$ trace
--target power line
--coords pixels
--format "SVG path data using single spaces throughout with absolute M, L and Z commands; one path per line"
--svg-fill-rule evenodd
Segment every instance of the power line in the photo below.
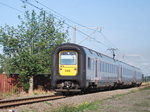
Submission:
M 86 40 L 91 38 L 87 37 L 80 42 L 78 43 L 80 44 Z M 92 33 L 89 35 L 91 35 L 95 33 L 97 29 Z
M 108 46 L 107 45 L 103 43 L 98 40 L 97 40 L 94 38 L 95 39 L 91 38 L 98 43 L 99 43 L 108 48 L 110 47 Z
M 0 4 L 6 7 L 10 8 L 19 12 L 24 13 L 24 12 L 18 9 L 8 5 L 4 3 L 0 2 Z
M 59 17 L 57 16 L 58 14 L 60 18 L 61 16 L 62 17 L 69 21 L 82 27 L 86 28 L 90 30 L 93 30 L 94 32 L 98 32 L 102 35 L 105 40 L 106 40 L 114 46 L 115 46 L 112 42 L 108 40 L 106 36 L 100 31 L 96 30 L 93 29 L 78 23 L 66 17 L 52 9 L 41 3 L 37 0 L 34 0 L 35 2 L 50 10 L 55 13 L 56 13 L 55 16 Z M 100 44 L 101 44 L 107 48 L 109 48 L 109 46 L 105 44 L 100 41 L 95 39 L 96 38 L 93 38 L 89 35 L 85 33 L 78 29 L 76 29 L 77 31 L 86 36 L 92 39 L 96 42 Z M 24 12 L 18 9 L 4 3 L 0 2 L 0 4 L 11 9 L 15 10 L 19 12 L 24 13 Z M 40 8 L 37 6 L 29 2 L 27 1 L 29 0 L 20 0 L 23 1 L 25 4 L 25 2 L 31 6 L 34 7 L 39 10 L 43 10 L 44 9 Z M 74 28 L 74 27 L 69 24 L 65 23 L 67 26 Z M 62 21 L 60 19 L 55 17 L 56 19 Z M 49 13 L 45 11 L 45 12 L 49 14 Z
M 106 41 L 108 41 L 113 45 L 106 37 L 107 36 L 103 36 L 105 35 L 100 31 L 95 30 L 80 24 L 68 18 L 57 12 L 43 4 L 36 0 L 33 0 L 37 3 L 38 3 L 44 7 L 45 7 L 58 15 L 68 20 L 69 21 L 70 21 L 75 24 L 80 25 L 78 26 L 84 27 L 91 30 L 101 33 L 104 38 L 108 40 Z M 6 7 L 10 8 L 19 12 L 24 13 L 24 12 L 18 9 L 8 5 L 4 3 L 0 2 L 0 4 Z M 40 8 L 33 4 L 29 2 L 27 1 L 29 0 L 20 0 L 23 1 L 29 4 L 29 5 L 34 7 L 40 10 L 44 10 L 41 8 Z M 79 32 L 83 34 L 83 35 L 87 35 L 86 36 L 91 38 L 92 37 L 83 32 L 77 29 L 78 31 Z M 108 46 L 103 43 L 99 41 L 95 40 L 97 42 L 104 45 L 105 47 Z M 66 23 L 65 24 L 69 25 L 67 26 L 74 28 L 72 26 Z M 54 17 L 57 19 L 59 18 Z
M 95 30 L 93 29 L 92 29 L 83 25 L 76 22 L 66 17 L 52 9 L 43 4 L 37 0 L 34 0 L 35 2 L 39 4 L 53 12 L 62 17 L 69 21 L 82 27 L 84 27 L 91 30 Z
M 23 0 L 23 1 L 33 7 L 39 10 L 43 11 L 43 9 L 38 7 L 39 6 L 36 6 L 33 4 L 29 2 L 27 1 L 29 0 L 24 0 L 26 1 Z M 92 38 L 92 37 L 78 29 L 76 29 L 77 31 L 86 36 L 90 38 Z M 108 48 L 110 47 L 105 44 L 95 39 L 94 40 L 98 43 L 99 43 Z M 74 27 L 67 23 L 63 23 L 72 28 L 74 28 Z M 60 21 L 61 21 L 59 18 L 55 17 L 53 18 L 55 18 Z M 47 14 L 51 14 L 49 13 L 45 11 Z M 94 31 L 95 31 L 95 30 L 94 29 Z
M 102 32 L 103 31 L 98 31 L 90 28 L 84 25 L 78 23 L 70 19 L 59 13 L 45 5 L 37 0 L 32 0 L 44 7 L 55 13 L 60 16 L 71 22 L 80 26 L 86 28 L 90 30 L 95 31 L 101 34 L 105 40 L 111 44 L 112 46 L 117 47 L 109 40 L 108 39 Z
M 106 40 L 113 46 L 118 49 L 111 41 L 109 41 L 107 37 L 101 32 L 101 34 L 105 39 Z

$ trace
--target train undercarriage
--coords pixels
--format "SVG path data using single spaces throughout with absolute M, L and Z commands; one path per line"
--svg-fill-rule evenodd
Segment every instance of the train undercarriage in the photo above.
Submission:
M 126 84 L 122 82 L 114 82 L 113 84 L 109 85 L 110 84 L 106 85 L 103 85 L 99 86 L 95 83 L 94 82 L 90 82 L 86 88 L 80 88 L 80 86 L 78 82 L 76 81 L 59 81 L 57 84 L 57 86 L 55 90 L 56 92 L 69 93 L 86 93 L 99 91 L 108 90 L 119 89 L 133 87 L 140 86 L 141 84 L 142 83 L 138 84 L 134 82 L 133 84 L 133 82 Z

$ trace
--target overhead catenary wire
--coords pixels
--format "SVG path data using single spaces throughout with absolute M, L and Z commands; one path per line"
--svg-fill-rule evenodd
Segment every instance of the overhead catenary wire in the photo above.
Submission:
M 21 13 L 25 13 L 24 12 L 18 9 L 11 6 L 4 3 L 0 2 L 0 5 L 2 5 L 9 8 L 17 11 Z
M 75 24 L 80 25 L 78 26 L 84 27 L 88 29 L 92 30 L 96 32 L 98 30 L 95 30 L 80 24 L 64 16 L 50 8 L 45 5 L 41 3 L 36 0 L 33 0 L 37 2 L 35 3 L 38 3 L 43 6 L 47 8 L 55 13 L 58 14 L 54 16 L 57 16 L 57 17 L 54 17 L 58 20 L 59 20 L 61 19 L 57 18 L 58 17 L 57 15 L 59 15 L 59 16 L 64 18 L 70 21 Z M 76 29 L 77 31 L 86 36 L 92 39 L 98 43 L 99 43 L 108 48 L 109 48 L 109 46 L 105 44 L 104 43 L 92 38 L 91 36 L 85 33 L 78 29 Z M 17 11 L 21 13 L 25 13 L 24 12 L 18 9 L 4 3 L 0 2 L 0 5 L 2 5 L 9 8 Z M 44 9 L 40 8 L 37 6 L 29 2 L 27 1 L 29 0 L 20 0 L 25 3 L 26 3 L 35 8 L 39 10 L 43 10 Z M 74 27 L 67 23 L 65 23 L 66 25 L 72 28 L 74 28 Z M 45 11 L 46 13 L 51 14 L 49 13 Z
M 29 5 L 39 10 L 44 11 L 42 8 L 40 8 L 37 6 L 29 2 L 27 1 L 29 0 L 21 0 L 23 1 Z M 96 42 L 101 44 L 107 48 L 109 48 L 109 46 L 105 44 L 104 43 L 99 41 L 95 39 L 93 39 L 95 42 L 96 40 Z M 78 29 L 76 29 L 77 31 L 86 36 L 90 38 L 92 38 L 92 37 Z M 74 27 L 67 23 L 63 23 L 72 28 L 74 28 Z M 62 20 L 56 17 L 53 17 L 56 19 L 60 21 Z M 45 11 L 46 13 L 51 15 L 49 12 Z
M 117 45 L 115 45 L 110 41 L 108 39 L 102 32 L 100 32 L 101 34 L 105 39 L 106 40 L 113 46 L 119 50 L 116 46 Z
M 67 20 L 75 24 L 88 29 L 94 31 L 95 31 L 101 34 L 103 38 L 113 46 L 118 49 L 106 36 L 102 33 L 102 31 L 97 30 L 93 29 L 81 24 L 74 21 L 68 18 L 54 10 L 45 5 L 37 0 L 32 0 L 44 7 L 55 13 L 61 17 L 62 17 Z M 29 0 L 25 0 L 27 1 Z
M 84 27 L 91 30 L 95 31 L 95 30 L 83 25 L 76 22 L 68 18 L 61 14 L 50 8 L 45 5 L 37 0 L 34 0 L 35 2 L 39 4 L 53 12 L 62 17 L 69 21 L 82 27 Z
M 39 4 L 48 9 L 52 11 L 56 14 L 58 14 L 54 16 L 60 15 L 58 16 L 61 17 L 62 17 L 69 21 L 82 27 L 84 27 L 91 30 L 96 31 L 96 30 L 93 29 L 78 23 L 66 17 L 52 9 L 43 4 L 37 0 L 32 0 Z M 82 31 L 77 29 L 77 31 L 88 37 L 92 39 L 96 42 L 99 43 L 108 48 L 111 48 L 109 46 L 100 41 L 93 38 L 87 34 L 83 32 Z M 11 9 L 12 9 L 21 13 L 25 13 L 24 12 L 16 8 L 2 2 L 0 2 L 0 5 L 2 5 Z M 103 33 L 102 31 L 97 31 L 98 32 L 103 36 L 104 39 L 105 37 L 105 41 L 106 40 L 110 43 L 112 43 L 110 44 L 116 47 L 114 48 L 117 48 L 120 53 L 123 54 L 125 54 L 120 51 L 122 50 L 120 50 L 110 41 L 109 40 Z M 40 10 L 44 10 L 43 9 L 38 7 L 39 6 L 34 5 L 35 8 Z M 66 25 L 72 28 L 74 28 L 72 26 L 66 23 L 65 22 Z M 33 4 L 28 3 L 32 6 Z M 29 0 L 25 0 L 23 1 L 27 1 Z M 24 0 L 20 0 L 22 1 Z M 56 19 L 58 19 L 57 17 Z

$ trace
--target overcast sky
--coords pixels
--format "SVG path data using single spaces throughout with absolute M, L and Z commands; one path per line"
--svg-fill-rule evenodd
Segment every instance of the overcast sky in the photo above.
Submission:
M 89 38 L 76 30 L 76 43 L 91 48 L 95 50 L 111 56 L 111 53 L 107 49 L 111 47 L 119 49 L 116 52 L 116 58 L 138 67 L 140 67 L 145 75 L 150 75 L 150 0 L 39 0 L 39 2 L 52 9 L 58 12 L 64 16 L 76 22 L 88 27 L 92 28 L 92 29 L 101 31 L 104 35 L 100 34 L 82 27 L 67 20 L 66 19 L 66 23 L 77 27 L 77 29 L 91 36 L 93 38 Z M 22 4 L 21 0 L 0 0 L 0 26 L 4 26 L 6 24 L 16 26 L 19 22 L 17 16 L 24 14 L 19 11 L 23 11 Z M 42 8 L 51 14 L 51 11 L 42 6 L 38 3 L 33 0 L 27 0 L 40 8 Z M 72 40 L 73 34 L 73 30 L 71 27 L 69 30 L 69 36 Z M 17 10 L 4 6 L 4 4 L 12 7 L 17 9 Z M 28 6 L 29 9 L 33 9 L 34 7 Z M 101 41 L 105 45 L 100 44 Z

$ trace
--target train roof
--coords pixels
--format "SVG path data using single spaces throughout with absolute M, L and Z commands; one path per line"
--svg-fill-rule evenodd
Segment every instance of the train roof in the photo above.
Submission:
M 88 48 L 87 47 L 76 44 L 72 43 L 65 43 L 60 45 L 68 45 L 66 44 L 71 45 L 72 45 L 76 46 L 80 48 L 84 48 L 89 50 L 90 51 L 95 52 L 98 56 L 98 53 L 101 57 L 104 56 L 113 60 L 117 62 L 119 62 L 123 64 L 127 65 L 140 70 L 140 68 L 134 66 L 119 60 L 113 58 L 109 56 L 102 53 L 96 51 L 92 49 Z

